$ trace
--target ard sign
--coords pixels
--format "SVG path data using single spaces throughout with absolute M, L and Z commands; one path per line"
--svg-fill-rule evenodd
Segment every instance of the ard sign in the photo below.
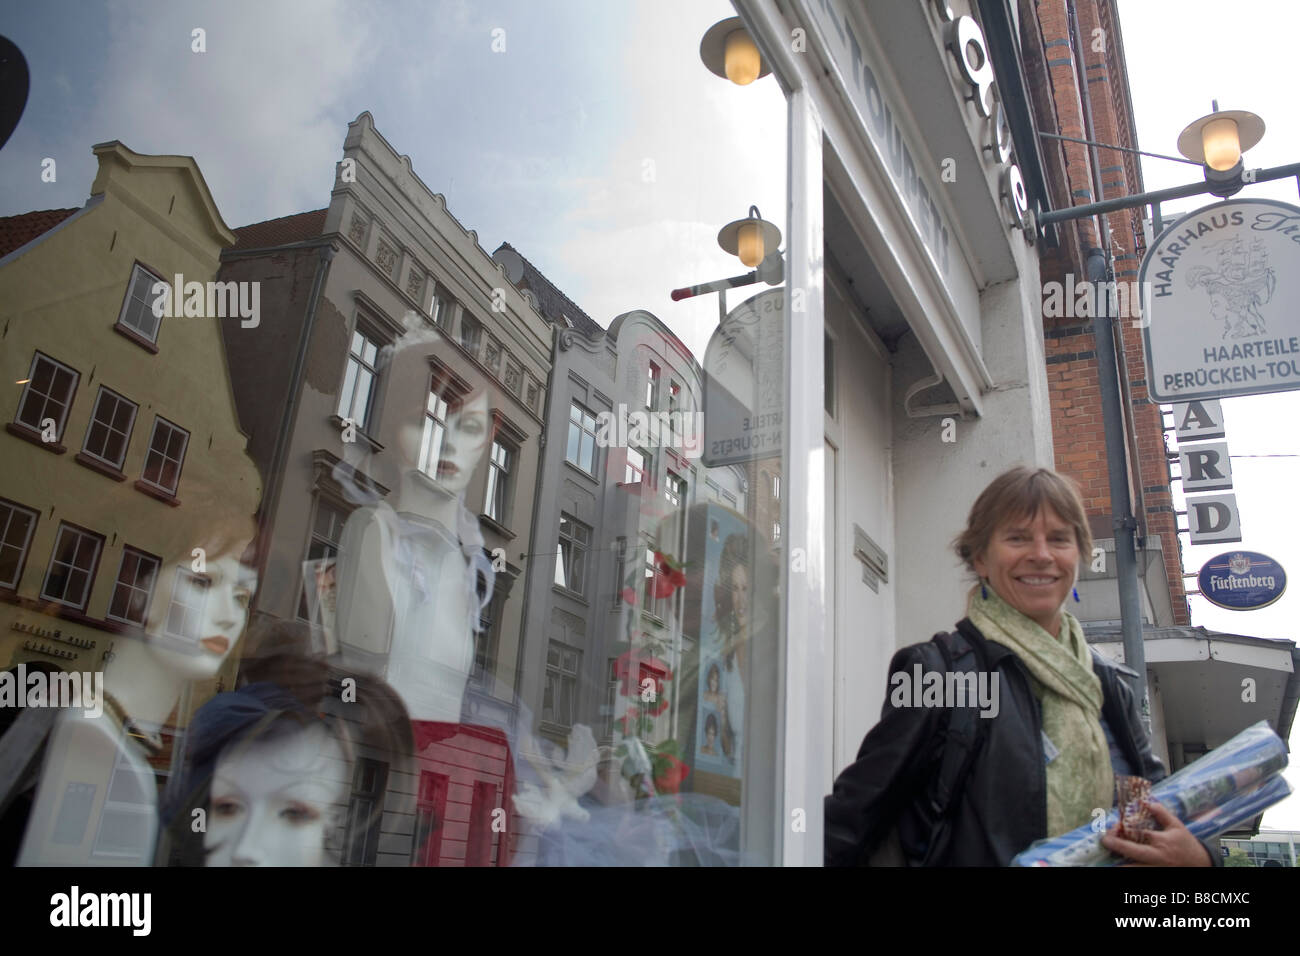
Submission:
M 1147 251 L 1139 272 L 1144 304 L 1144 337 L 1150 394 L 1155 401 L 1170 403 L 1300 389 L 1300 208 L 1271 200 L 1230 200 L 1199 209 L 1167 228 Z

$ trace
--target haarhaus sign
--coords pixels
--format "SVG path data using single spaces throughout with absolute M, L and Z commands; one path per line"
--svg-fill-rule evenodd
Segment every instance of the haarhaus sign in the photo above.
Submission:
M 1202 596 L 1217 606 L 1234 610 L 1252 610 L 1268 606 L 1281 598 L 1286 586 L 1286 574 L 1281 565 L 1266 555 L 1249 551 L 1238 551 L 1218 555 L 1205 563 L 1198 574 L 1198 583 Z
M 1153 400 L 1170 403 L 1271 392 L 1300 388 L 1300 208 L 1272 200 L 1228 200 L 1193 212 L 1165 230 L 1146 252 L 1140 271 L 1140 286 L 1145 290 L 1143 323 L 1149 391 Z

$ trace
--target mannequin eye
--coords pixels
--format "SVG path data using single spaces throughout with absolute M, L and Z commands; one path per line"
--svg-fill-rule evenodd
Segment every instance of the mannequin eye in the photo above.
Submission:
M 296 825 L 301 825 L 313 822 L 320 817 L 320 813 L 315 808 L 299 803 L 293 803 L 280 811 L 280 817 Z
M 213 816 L 221 818 L 230 818 L 236 816 L 241 812 L 242 808 L 238 801 L 230 798 L 217 798 L 212 801 L 211 812 Z

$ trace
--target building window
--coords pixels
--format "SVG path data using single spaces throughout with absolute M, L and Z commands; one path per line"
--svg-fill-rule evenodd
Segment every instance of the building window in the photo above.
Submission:
M 161 321 L 160 317 L 154 314 L 153 305 L 157 298 L 151 291 L 155 283 L 162 283 L 161 279 L 137 264 L 133 269 L 127 292 L 119 316 L 118 325 L 152 344 L 156 343 Z M 173 309 L 179 314 L 179 303 L 173 303 Z
M 129 624 L 144 625 L 160 563 L 159 559 L 129 546 L 124 549 L 107 618 Z
M 643 592 L 643 610 L 648 613 L 660 619 L 666 619 L 665 610 L 668 598 L 657 596 L 658 581 L 657 566 L 654 548 L 645 548 Z
M 431 389 L 427 397 L 423 431 L 418 462 L 419 469 L 427 476 L 435 478 L 447 429 L 447 422 L 449 411 L 449 404 L 445 398 Z
M 190 640 L 197 640 L 200 636 L 199 629 L 202 618 L 208 585 L 208 577 L 177 566 L 164 631 L 167 635 Z
M 574 402 L 571 406 L 566 451 L 566 460 L 589 474 L 594 474 L 594 454 L 596 430 L 596 421 L 591 412 Z
M 560 521 L 559 541 L 557 551 L 555 583 L 569 590 L 580 594 L 584 593 L 586 562 L 589 546 L 591 529 L 567 514 L 562 513 Z
M 667 476 L 665 495 L 672 506 L 676 507 L 680 507 L 684 496 L 685 484 L 683 479 L 670 471 Z
M 340 418 L 351 420 L 364 431 L 368 431 L 370 415 L 378 375 L 376 364 L 378 345 L 359 329 L 353 332 L 337 413 Z
M 435 289 L 430 302 L 429 311 L 436 326 L 446 329 L 449 323 L 453 304 Z
M 37 431 L 42 431 L 47 420 L 53 420 L 55 441 L 61 440 L 66 419 L 79 379 L 79 373 L 37 351 L 33 359 L 18 406 L 17 422 Z
M 190 433 L 157 415 L 142 477 L 143 481 L 172 495 L 176 492 Z
M 13 503 L 0 500 L 0 587 L 11 589 L 17 588 L 25 562 L 37 518 L 36 512 Z
M 498 634 L 496 628 L 503 594 L 498 591 L 489 602 L 481 606 L 479 620 L 479 631 L 475 639 L 475 662 L 473 679 L 480 684 L 486 683 L 486 678 L 494 670 Z
M 358 757 L 356 761 L 352 794 L 349 802 L 347 828 L 345 840 L 346 854 L 345 865 L 360 866 L 373 866 L 377 859 L 383 800 L 387 782 L 387 764 L 367 757 Z
M 620 536 L 615 539 L 614 545 L 615 565 L 615 582 L 613 588 L 613 605 L 617 608 L 623 600 L 623 588 L 627 571 L 628 550 L 627 537 Z
M 123 464 L 138 406 L 120 395 L 100 385 L 83 448 L 83 452 L 120 470 Z
M 482 332 L 482 324 L 476 319 L 466 313 L 462 310 L 460 329 L 460 342 L 463 348 L 473 356 L 477 356 L 480 347 Z
M 621 694 L 621 681 L 618 671 L 618 658 L 609 658 L 605 692 L 600 715 L 605 718 L 605 729 L 603 734 L 607 737 L 612 736 L 615 728 L 615 721 L 624 715 L 617 712 L 618 701 Z
M 41 593 L 43 599 L 80 610 L 85 609 L 104 540 L 102 536 L 61 522 Z
M 773 473 L 771 481 L 771 492 L 774 499 L 780 499 L 780 476 Z
M 772 535 L 774 543 L 780 541 L 781 531 L 781 527 L 779 523 L 774 521 Z
M 646 468 L 646 455 L 639 449 L 629 446 L 626 451 L 626 459 L 624 483 L 629 485 L 640 483 L 645 480 Z
M 415 826 L 415 836 L 413 850 L 413 864 L 419 866 L 438 866 L 441 855 L 441 845 L 445 819 L 449 777 L 444 774 L 421 770 L 420 777 Z
M 580 668 L 581 652 L 552 639 L 548 644 L 546 676 L 541 719 L 545 722 L 566 729 L 571 728 L 575 720 L 578 678 Z
M 341 508 L 328 501 L 318 499 L 307 553 L 303 568 L 302 594 L 297 615 L 304 620 L 312 620 L 311 606 L 324 599 L 334 580 L 334 570 L 343 528 L 348 514 Z
M 670 431 L 675 435 L 678 433 L 680 423 L 679 422 L 677 413 L 681 411 L 681 385 L 674 381 L 670 381 L 669 388 L 668 408 L 669 416 L 668 422 Z
M 646 407 L 651 410 L 655 410 L 657 406 L 660 369 L 654 362 L 650 362 L 648 368 L 647 386 L 646 395 Z
M 485 510 L 488 516 L 502 525 L 506 525 L 510 485 L 510 472 L 514 459 L 513 451 L 501 442 L 493 440 L 489 464 Z
M 494 812 L 499 802 L 497 786 L 493 781 L 478 780 L 474 782 L 472 793 L 465 866 L 493 866 L 494 835 L 492 825 Z

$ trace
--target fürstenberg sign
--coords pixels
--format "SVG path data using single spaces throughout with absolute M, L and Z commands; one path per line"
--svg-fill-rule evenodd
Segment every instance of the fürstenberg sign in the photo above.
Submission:
M 887 166 L 922 239 L 945 278 L 950 274 L 949 230 L 940 208 L 930 197 L 936 193 L 934 174 L 917 167 L 904 132 L 893 118 L 901 112 L 880 87 L 872 67 L 864 60 L 864 46 L 837 0 L 817 0 L 808 5 L 827 46 L 828 55 L 846 80 L 846 89 L 860 125 L 888 162 Z M 955 17 L 947 3 L 941 0 L 934 5 L 945 22 L 945 41 L 960 67 L 980 114 L 991 119 L 990 141 L 994 158 L 1002 169 L 999 180 L 1004 202 L 1018 226 L 1024 228 L 1028 214 L 1028 198 L 1018 166 L 1011 162 L 1014 143 L 998 93 L 982 29 L 971 16 Z
M 1229 200 L 1199 209 L 1174 223 L 1149 247 L 1138 275 L 1145 299 L 1144 336 L 1150 394 L 1154 400 L 1168 403 L 1300 389 L 1300 208 L 1273 200 Z

